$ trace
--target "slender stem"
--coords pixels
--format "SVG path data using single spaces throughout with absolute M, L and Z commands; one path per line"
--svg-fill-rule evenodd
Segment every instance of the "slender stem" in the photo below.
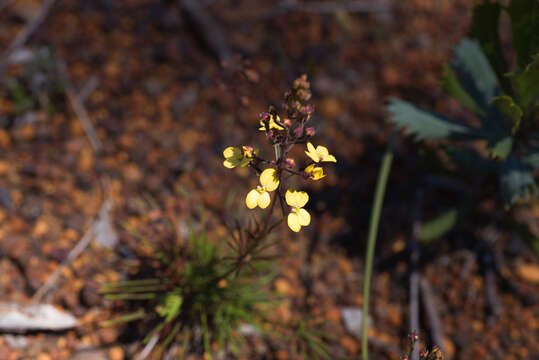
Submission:
M 367 323 L 369 308 L 369 303 L 370 287 L 372 272 L 374 253 L 380 217 L 388 178 L 391 166 L 396 133 L 394 131 L 389 141 L 386 152 L 383 157 L 382 162 L 377 181 L 370 221 L 367 243 L 367 247 L 364 277 L 363 297 L 362 326 L 362 360 L 368 360 L 368 346 Z

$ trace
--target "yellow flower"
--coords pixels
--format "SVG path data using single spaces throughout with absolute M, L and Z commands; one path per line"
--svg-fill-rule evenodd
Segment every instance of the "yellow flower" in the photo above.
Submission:
M 223 151 L 223 155 L 225 159 L 223 165 L 228 168 L 233 168 L 239 165 L 243 167 L 247 166 L 254 156 L 258 154 L 258 149 L 254 149 L 249 146 L 243 146 L 242 149 L 235 147 L 228 147 Z
M 317 164 L 312 164 L 307 167 L 304 171 L 309 174 L 311 179 L 314 180 L 318 180 L 326 176 L 326 174 L 324 174 L 323 168 L 318 166 L 315 165 Z
M 269 117 L 269 127 L 268 131 L 272 129 L 283 130 L 284 130 L 284 127 L 280 126 L 277 122 L 278 122 L 280 122 L 280 118 L 278 115 L 276 116 L 277 123 L 276 121 L 275 122 L 274 116 L 270 114 Z M 259 130 L 262 131 L 266 131 L 266 125 L 264 121 L 262 120 L 260 120 L 260 126 Z
M 307 147 L 308 151 L 305 151 L 306 155 L 310 158 L 315 162 L 317 163 L 321 161 L 324 162 L 336 162 L 336 158 L 332 155 L 330 155 L 328 149 L 325 147 L 320 145 L 315 148 L 312 143 L 308 142 Z
M 249 209 L 253 209 L 258 206 L 263 209 L 269 206 L 271 201 L 270 197 L 269 192 L 276 190 L 279 185 L 279 181 L 276 175 L 276 170 L 272 168 L 268 168 L 261 173 L 259 181 L 261 185 L 257 186 L 257 188 L 252 190 L 248 193 L 245 201 L 246 205 Z
M 287 222 L 290 229 L 295 232 L 299 232 L 302 226 L 306 226 L 310 224 L 310 215 L 303 207 L 308 201 L 309 197 L 307 193 L 303 191 L 297 191 L 293 189 L 288 189 L 285 195 L 286 201 L 288 205 L 292 207 L 290 214 L 288 216 Z

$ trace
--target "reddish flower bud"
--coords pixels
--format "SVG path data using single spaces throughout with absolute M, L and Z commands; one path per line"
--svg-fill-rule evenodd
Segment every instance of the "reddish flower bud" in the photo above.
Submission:
M 284 118 L 283 125 L 286 127 L 290 127 L 292 124 L 291 120 L 287 118 L 285 120 Z
M 295 160 L 292 158 L 287 158 L 286 161 L 286 167 L 290 168 L 294 168 L 295 166 Z
M 303 134 L 303 126 L 301 126 L 297 128 L 294 131 L 294 135 L 297 137 L 301 137 Z
M 315 135 L 315 129 L 312 127 L 308 127 L 310 128 L 306 128 L 305 131 L 306 135 L 311 137 Z

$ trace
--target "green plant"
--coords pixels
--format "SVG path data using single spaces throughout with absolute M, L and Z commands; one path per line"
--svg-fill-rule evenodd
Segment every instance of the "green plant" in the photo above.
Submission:
M 330 359 L 325 340 L 329 338 L 311 327 L 314 323 L 294 320 L 289 324 L 277 324 L 266 314 L 278 297 L 267 289 L 275 274 L 276 260 L 286 255 L 272 253 L 272 248 L 280 241 L 269 236 L 282 222 L 286 215 L 289 228 L 295 232 L 310 224 L 310 215 L 304 207 L 309 199 L 306 192 L 287 189 L 285 194 L 283 186 L 293 175 L 305 181 L 317 181 L 325 176 L 321 162 L 337 162 L 324 146 L 315 147 L 307 140 L 314 135 L 314 128 L 304 128 L 314 109 L 307 103 L 311 96 L 309 83 L 304 75 L 294 82 L 293 88 L 286 93 L 284 109 L 286 116 L 282 121 L 274 107 L 260 116 L 259 125 L 275 153 L 275 160 L 265 160 L 259 156 L 259 151 L 251 146 L 227 147 L 224 151 L 224 166 L 231 169 L 237 166 L 247 167 L 259 176 L 260 185 L 248 192 L 245 202 L 249 210 L 258 207 L 268 210 L 261 221 L 254 216 L 246 225 L 236 220 L 236 226 L 229 229 L 230 234 L 221 247 L 202 232 L 192 234 L 186 245 L 158 248 L 134 228 L 126 225 L 126 229 L 145 247 L 150 255 L 145 275 L 133 280 L 108 284 L 102 288 L 102 293 L 110 300 L 128 300 L 133 312 L 103 324 L 112 325 L 123 322 L 142 320 L 153 327 L 143 341 L 156 358 L 173 342 L 183 340 L 184 352 L 201 353 L 210 358 L 218 350 L 227 355 L 238 354 L 244 339 L 238 327 L 243 324 L 252 325 L 261 332 L 287 333 L 290 351 L 309 358 Z M 306 155 L 312 160 L 302 171 L 295 170 L 295 160 L 286 156 L 295 145 L 307 143 Z M 281 217 L 273 219 L 276 202 L 281 206 Z M 292 208 L 287 217 L 285 203 Z M 158 340 L 160 345 L 152 349 Z
M 230 272 L 232 255 L 229 249 L 221 248 L 207 238 L 204 233 L 192 233 L 182 255 L 175 255 L 163 257 L 154 277 L 107 284 L 100 290 L 108 300 L 129 300 L 136 309 L 132 313 L 104 323 L 104 327 L 142 319 L 154 327 L 143 340 L 146 345 L 154 335 L 161 339 L 161 343 L 154 352 L 154 357 L 159 357 L 180 331 L 184 334 L 184 340 L 194 347 L 200 347 L 208 355 L 212 353 L 211 344 L 215 342 L 219 348 L 237 352 L 241 344 L 242 336 L 238 329 L 240 325 L 246 323 L 262 331 L 264 321 L 262 316 L 270 307 L 271 302 L 277 297 L 268 290 L 268 284 L 274 276 L 271 261 L 256 259 L 238 272 Z M 193 328 L 201 327 L 202 337 L 196 338 Z
M 539 164 L 539 3 L 535 0 L 512 0 L 506 8 L 496 2 L 483 1 L 474 8 L 471 39 L 464 39 L 455 47 L 455 60 L 444 68 L 442 89 L 475 115 L 478 120 L 477 126 L 427 111 L 405 101 L 392 98 L 388 107 L 393 125 L 421 141 L 436 141 L 437 149 L 440 156 L 436 161 L 443 171 L 465 180 L 470 179 L 481 183 L 480 190 L 469 200 L 476 205 L 487 198 L 497 200 L 505 210 L 516 204 L 521 204 L 536 198 L 538 191 L 536 181 Z M 502 12 L 507 12 L 511 22 L 514 49 L 517 67 L 509 73 L 507 62 L 503 55 L 498 26 Z M 424 227 L 430 231 L 422 236 L 429 239 L 441 236 L 455 225 L 460 216 L 452 209 Z

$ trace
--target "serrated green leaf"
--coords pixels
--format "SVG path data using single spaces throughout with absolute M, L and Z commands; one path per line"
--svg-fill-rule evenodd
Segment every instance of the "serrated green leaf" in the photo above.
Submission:
M 539 54 L 537 54 L 529 64 L 521 71 L 516 74 L 512 75 L 514 81 L 515 89 L 520 104 L 525 114 L 532 112 L 533 108 L 539 105 Z
M 509 119 L 511 120 L 512 124 L 512 129 L 511 131 L 513 135 L 517 132 L 520 126 L 521 121 L 523 114 L 522 109 L 514 102 L 513 98 L 507 95 L 502 96 L 494 97 L 493 101 L 501 112 Z
M 507 63 L 503 54 L 499 34 L 499 23 L 501 8 L 500 4 L 496 2 L 484 2 L 474 6 L 471 33 L 473 38 L 476 38 L 479 42 L 483 51 L 497 75 L 499 82 L 506 93 L 512 93 L 512 89 L 509 80 L 505 75 L 508 71 Z
M 515 156 L 509 156 L 500 166 L 500 174 L 499 178 L 501 191 L 505 206 L 507 208 L 518 202 L 525 201 L 531 197 L 536 196 L 537 192 L 537 187 L 533 178 L 533 177 L 525 163 Z
M 497 85 L 496 75 L 482 51 L 477 41 L 469 39 L 463 39 L 455 48 L 455 59 L 451 64 L 456 73 L 462 87 L 474 100 L 481 108 L 487 110 L 493 97 L 500 95 Z
M 451 208 L 433 219 L 423 223 L 419 235 L 419 240 L 425 242 L 429 242 L 433 240 L 437 239 L 443 236 L 447 233 L 454 228 L 458 221 L 459 213 L 456 208 Z
M 539 1 L 535 0 L 512 0 L 507 10 L 511 19 L 512 34 L 513 40 L 513 45 L 517 53 L 518 63 L 521 68 L 525 67 L 539 51 Z
M 396 99 L 390 99 L 390 103 L 387 108 L 392 115 L 390 120 L 398 129 L 405 129 L 405 134 L 413 136 L 418 140 L 424 140 L 441 139 L 445 138 L 459 140 L 483 137 L 479 130 L 462 124 L 457 123 L 440 115 L 435 114 L 418 108 L 410 103 Z
M 442 90 L 448 95 L 453 97 L 457 100 L 464 106 L 478 114 L 478 115 L 485 116 L 486 114 L 485 110 L 478 106 L 474 100 L 462 87 L 453 70 L 449 65 L 445 64 L 444 68 L 442 86 Z

